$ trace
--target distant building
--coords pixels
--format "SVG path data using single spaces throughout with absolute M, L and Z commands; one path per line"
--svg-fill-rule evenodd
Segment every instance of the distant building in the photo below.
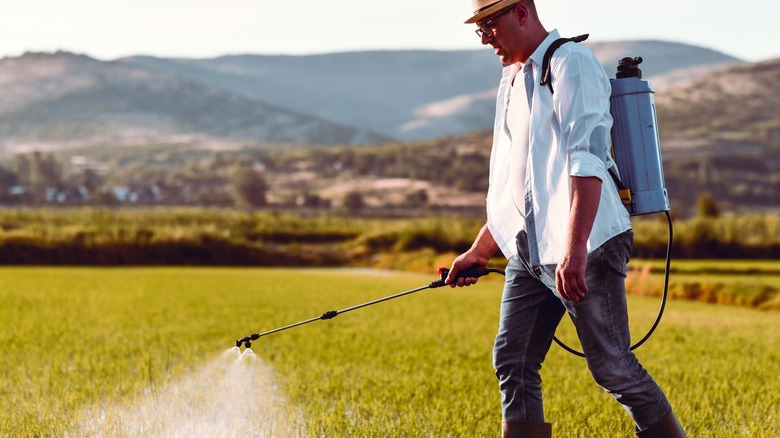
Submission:
M 75 186 L 68 186 L 64 187 L 48 187 L 45 189 L 44 196 L 45 201 L 51 203 L 57 203 L 61 204 L 82 202 L 89 199 L 89 190 L 82 186 L 77 187 Z
M 146 204 L 159 202 L 162 197 L 162 193 L 158 186 L 155 185 L 150 187 L 139 185 L 132 186 L 134 187 L 119 186 L 112 188 L 112 194 L 116 200 L 121 203 L 131 203 Z

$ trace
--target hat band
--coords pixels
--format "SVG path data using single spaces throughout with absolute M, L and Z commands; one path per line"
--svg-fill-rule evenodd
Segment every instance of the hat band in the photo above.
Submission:
M 474 12 L 475 15 L 481 12 L 498 4 L 503 0 L 499 0 L 495 2 L 485 6 L 481 8 Z

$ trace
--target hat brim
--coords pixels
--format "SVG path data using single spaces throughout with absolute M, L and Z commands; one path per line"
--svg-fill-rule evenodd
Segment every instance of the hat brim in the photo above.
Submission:
M 473 16 L 465 21 L 464 24 L 471 24 L 481 20 L 491 15 L 496 12 L 518 3 L 523 0 L 508 0 L 506 1 L 500 1 L 484 9 L 479 11 Z

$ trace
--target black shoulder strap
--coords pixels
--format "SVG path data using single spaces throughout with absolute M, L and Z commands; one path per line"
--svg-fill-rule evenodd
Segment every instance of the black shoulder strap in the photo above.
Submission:
M 550 62 L 554 52 L 562 45 L 568 42 L 573 42 L 578 43 L 586 40 L 590 36 L 588 34 L 581 35 L 569 38 L 560 38 L 552 43 L 545 53 L 542 66 L 542 78 L 539 84 L 543 86 L 548 85 L 552 94 L 554 92 L 551 79 L 551 69 Z
M 631 192 L 622 182 L 618 175 L 616 170 L 616 166 L 612 166 L 607 170 L 616 185 L 621 201 L 624 205 L 629 205 L 632 201 L 632 196 Z

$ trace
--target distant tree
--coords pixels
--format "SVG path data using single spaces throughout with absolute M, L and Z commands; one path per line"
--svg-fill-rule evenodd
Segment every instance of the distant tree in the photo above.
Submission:
M 31 185 L 30 183 L 31 175 L 31 165 L 30 160 L 28 155 L 24 154 L 19 154 L 14 156 L 12 167 L 12 170 L 16 173 L 19 184 L 29 189 Z
M 232 164 L 230 160 L 225 157 L 223 153 L 217 152 L 214 156 L 212 161 L 208 165 L 210 171 L 217 171 L 228 166 Z
M 711 218 L 716 218 L 720 216 L 720 209 L 710 193 L 709 192 L 705 192 L 700 195 L 697 201 L 697 212 L 698 216 L 702 217 Z
M 119 204 L 119 202 L 114 194 L 110 189 L 104 189 L 99 191 L 92 196 L 92 202 L 98 205 L 105 206 L 114 206 Z
M 19 202 L 11 194 L 10 189 L 14 186 L 18 184 L 18 179 L 16 173 L 2 166 L 0 166 L 0 202 L 5 203 Z
M 95 170 L 90 168 L 85 168 L 81 174 L 77 176 L 76 181 L 78 184 L 84 187 L 91 192 L 97 191 L 101 187 L 103 183 L 103 179 Z
M 330 207 L 330 201 L 314 193 L 305 192 L 299 195 L 296 203 L 300 206 L 304 207 L 313 208 L 326 208 Z
M 346 209 L 352 212 L 358 211 L 365 207 L 365 203 L 362 194 L 356 191 L 351 191 L 346 193 L 342 199 L 342 206 Z
M 429 197 L 427 191 L 423 189 L 419 189 L 412 192 L 406 195 L 404 204 L 409 207 L 415 208 L 424 206 L 429 202 Z
M 208 187 L 206 190 L 202 190 L 195 196 L 195 201 L 198 205 L 212 207 L 231 207 L 236 205 L 235 199 L 228 192 L 224 191 L 216 190 L 212 187 Z
M 18 183 L 18 178 L 15 172 L 3 166 L 0 166 L 0 187 L 7 189 L 8 188 Z
M 62 167 L 52 153 L 44 154 L 38 151 L 31 154 L 21 155 L 17 155 L 14 160 L 14 169 L 19 179 L 20 184 L 32 193 L 33 202 L 40 203 L 43 201 L 46 188 L 59 186 L 62 181 Z
M 267 184 L 261 173 L 257 171 L 250 166 L 245 164 L 240 166 L 233 177 L 233 191 L 236 198 L 236 203 L 242 207 L 251 209 L 263 207 L 267 204 L 267 198 L 266 196 L 268 188 Z

